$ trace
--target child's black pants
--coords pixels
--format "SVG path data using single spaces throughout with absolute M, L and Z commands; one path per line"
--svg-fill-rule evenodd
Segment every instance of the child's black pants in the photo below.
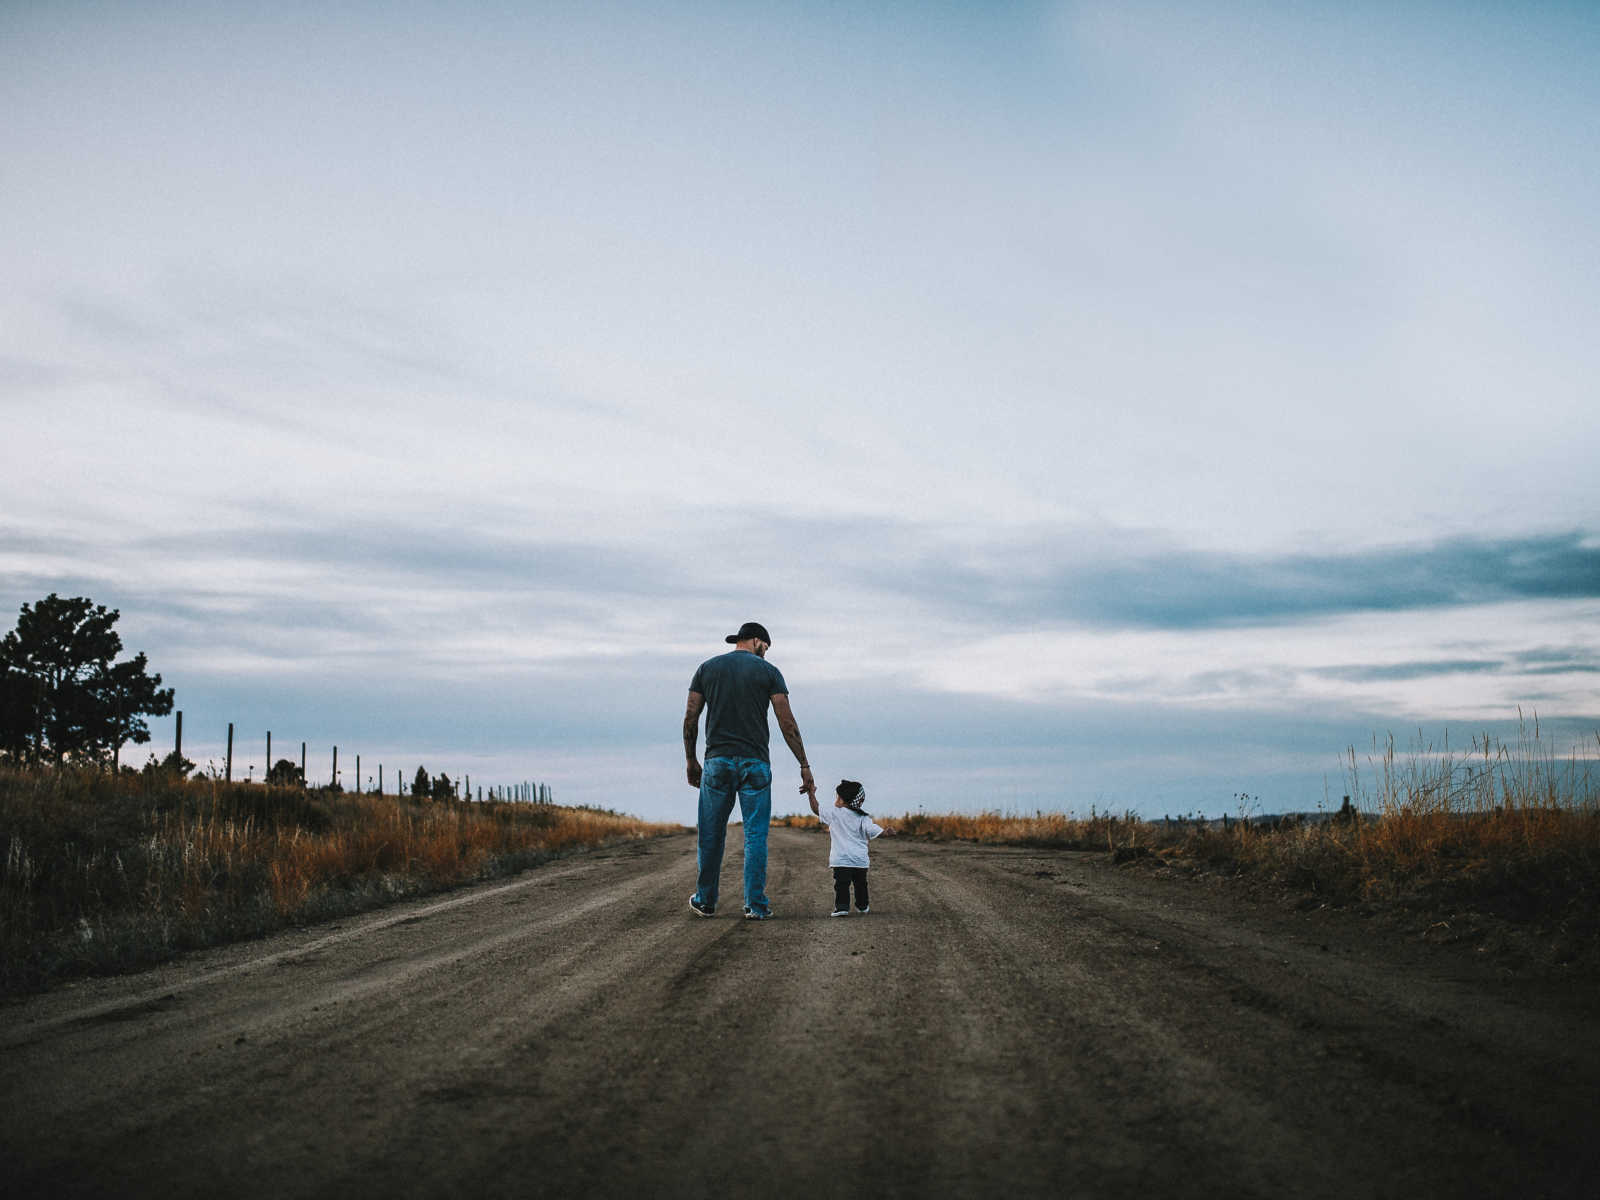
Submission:
M 835 911 L 848 910 L 850 903 L 850 890 L 853 882 L 855 890 L 855 899 L 856 907 L 861 910 L 867 909 L 869 904 L 868 891 L 868 869 L 859 867 L 833 867 L 835 899 L 834 904 Z

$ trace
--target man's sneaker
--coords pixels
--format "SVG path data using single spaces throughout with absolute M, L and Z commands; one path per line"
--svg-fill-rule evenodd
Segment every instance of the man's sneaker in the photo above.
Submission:
M 859 911 L 862 915 L 867 915 L 870 911 L 870 906 L 860 906 Z
M 850 916 L 848 908 L 844 909 L 838 909 L 833 911 L 830 915 L 833 917 L 846 917 Z
M 770 909 L 765 911 L 758 910 L 749 906 L 745 906 L 743 910 L 743 915 L 746 920 L 764 920 L 771 919 L 773 915 Z
M 705 917 L 713 917 L 715 910 L 714 906 L 704 904 L 697 899 L 696 895 L 692 895 L 689 899 L 689 906 L 698 916 Z

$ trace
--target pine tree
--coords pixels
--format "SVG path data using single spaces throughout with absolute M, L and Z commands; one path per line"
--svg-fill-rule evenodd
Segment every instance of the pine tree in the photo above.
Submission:
M 145 715 L 165 716 L 173 707 L 173 688 L 162 689 L 160 674 L 149 675 L 147 658 L 142 652 L 127 661 L 115 662 L 123 644 L 114 627 L 121 614 L 82 597 L 63 599 L 54 593 L 32 605 L 23 604 L 16 628 L 0 642 L 0 750 L 17 759 L 63 761 L 66 757 L 116 760 L 124 743 L 142 744 L 151 740 Z

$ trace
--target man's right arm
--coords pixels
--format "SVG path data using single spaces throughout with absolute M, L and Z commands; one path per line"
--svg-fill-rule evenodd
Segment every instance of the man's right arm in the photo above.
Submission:
M 683 736 L 686 755 L 686 772 L 689 785 L 698 788 L 701 781 L 702 769 L 697 757 L 699 719 L 705 703 L 704 695 L 690 689 L 683 724 Z

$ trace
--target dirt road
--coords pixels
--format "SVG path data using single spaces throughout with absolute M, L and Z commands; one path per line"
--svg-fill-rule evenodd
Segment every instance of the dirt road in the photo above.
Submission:
M 0 1009 L 0 1174 L 7 1196 L 992 1196 L 1590 1196 L 1600 1168 L 1600 1032 L 1590 991 L 1498 981 L 1490 968 L 1374 937 L 1348 916 L 1260 909 L 1191 883 L 1149 878 L 1088 855 L 898 841 L 877 843 L 871 916 L 831 920 L 825 844 L 813 833 L 773 830 L 770 923 L 739 920 L 737 828 L 726 865 L 723 912 L 709 921 L 689 913 L 694 843 L 686 836 L 587 853 L 503 882 L 188 959 L 144 975 L 90 982 Z

